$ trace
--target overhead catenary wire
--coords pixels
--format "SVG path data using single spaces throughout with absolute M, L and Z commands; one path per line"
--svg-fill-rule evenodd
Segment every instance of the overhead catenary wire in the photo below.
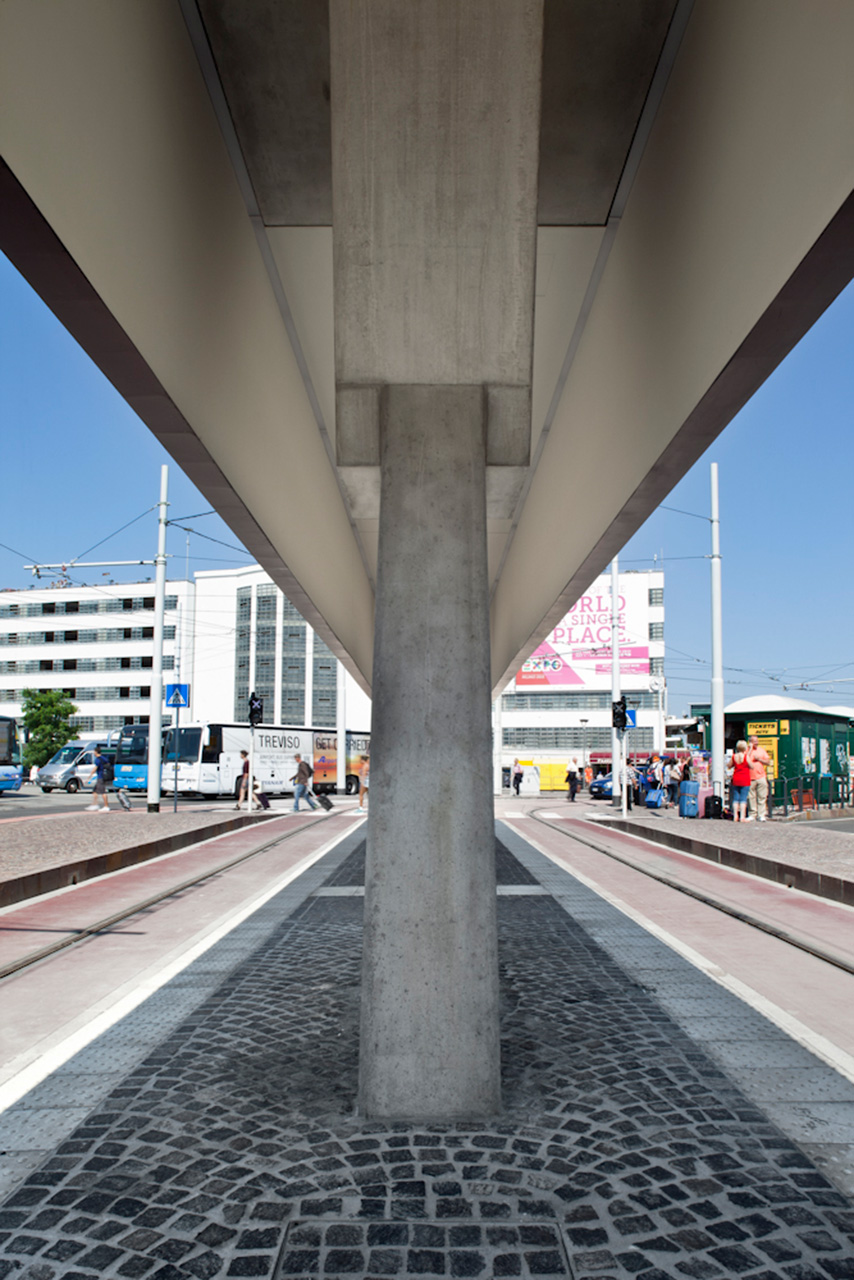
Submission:
M 156 504 L 147 509 L 112 533 L 101 539 L 90 547 L 73 558 L 69 563 L 69 567 L 97 548 L 123 532 L 144 517 L 157 508 Z

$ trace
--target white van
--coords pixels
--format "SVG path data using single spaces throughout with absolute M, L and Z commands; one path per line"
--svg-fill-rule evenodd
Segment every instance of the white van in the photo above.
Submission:
M 77 739 L 66 744 L 38 771 L 37 782 L 43 792 L 49 793 L 55 789 L 64 789 L 68 794 L 73 794 L 84 788 L 90 788 L 94 783 L 90 780 L 94 767 L 94 752 L 97 745 L 105 755 L 115 757 L 115 747 L 105 738 Z

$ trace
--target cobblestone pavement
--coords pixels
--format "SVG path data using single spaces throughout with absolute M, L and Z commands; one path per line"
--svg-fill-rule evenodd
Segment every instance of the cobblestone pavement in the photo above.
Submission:
M 0 1213 L 0 1275 L 32 1280 L 82 1280 L 93 1277 L 312 1277 L 461 1276 L 571 1277 L 575 1280 L 677 1279 L 826 1280 L 854 1276 L 854 1211 L 850 1202 L 667 1013 L 644 977 L 661 962 L 641 931 L 514 836 L 498 847 L 499 883 L 517 891 L 500 897 L 504 1113 L 492 1123 L 420 1125 L 361 1121 L 354 1113 L 362 902 L 355 892 L 363 872 L 363 849 L 355 834 L 315 869 L 314 893 L 296 906 L 290 887 L 160 993 L 182 1015 L 155 1048 L 128 1049 L 144 1037 L 145 1006 L 44 1084 L 39 1106 L 57 1106 L 104 1062 L 126 1055 L 127 1070 L 7 1199 Z M 740 1011 L 740 1004 L 681 961 L 709 1009 Z M 627 942 L 623 967 L 592 935 L 616 929 Z M 26 1100 L 0 1121 L 0 1141 L 10 1144 L 27 1111 Z

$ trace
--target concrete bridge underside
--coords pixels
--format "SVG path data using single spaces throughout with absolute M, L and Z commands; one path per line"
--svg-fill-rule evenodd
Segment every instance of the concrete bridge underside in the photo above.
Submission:
M 843 0 L 631 0 L 610 6 L 594 0 L 333 0 L 124 0 L 6 0 L 0 10 L 0 245 L 374 700 L 373 813 L 369 838 L 361 1103 L 368 1115 L 484 1115 L 498 1109 L 497 998 L 489 764 L 489 700 L 854 274 L 854 9 Z

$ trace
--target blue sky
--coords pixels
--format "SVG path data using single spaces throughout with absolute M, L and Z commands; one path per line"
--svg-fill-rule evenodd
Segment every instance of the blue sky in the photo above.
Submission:
M 709 462 L 719 463 L 726 701 L 835 677 L 839 683 L 794 690 L 796 695 L 824 705 L 854 703 L 854 656 L 852 592 L 852 485 L 854 462 L 854 285 L 849 286 L 664 502 L 664 506 L 709 516 Z M 170 462 L 170 517 L 179 519 L 210 511 L 210 506 L 10 264 L 0 254 L 0 381 L 3 409 L 3 519 L 0 530 L 0 587 L 25 588 L 35 583 L 24 562 L 153 558 L 156 550 L 156 511 L 161 463 Z M 654 555 L 664 562 L 669 710 L 678 715 L 694 701 L 708 701 L 710 648 L 709 521 L 659 508 L 620 553 L 620 568 L 652 568 Z M 214 514 L 187 521 L 199 532 L 190 537 L 189 572 L 252 562 L 226 525 Z M 79 570 L 76 581 L 139 581 L 153 569 Z M 185 576 L 187 535 L 173 528 L 169 536 L 170 577 Z

